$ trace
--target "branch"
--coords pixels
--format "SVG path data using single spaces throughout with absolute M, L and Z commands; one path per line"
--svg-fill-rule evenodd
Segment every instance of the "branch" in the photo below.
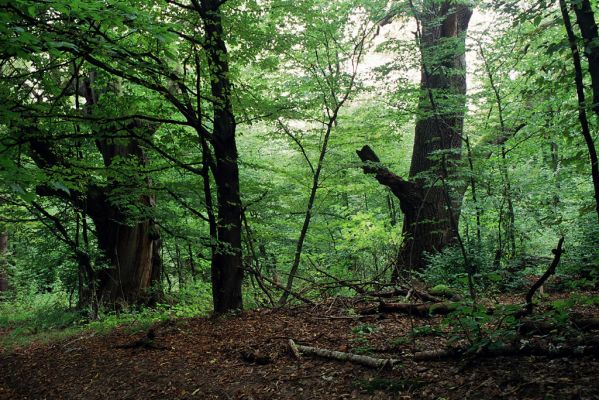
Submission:
M 331 350 L 308 346 L 298 345 L 291 339 L 289 339 L 289 345 L 294 355 L 298 358 L 300 352 L 305 354 L 314 355 L 325 358 L 341 361 L 349 361 L 358 364 L 373 368 L 377 368 L 381 369 L 386 368 L 390 369 L 395 365 L 400 363 L 400 360 L 394 359 L 387 359 L 375 358 L 367 356 Z
M 380 159 L 367 144 L 360 150 L 355 151 L 364 164 L 362 167 L 365 174 L 375 174 L 375 177 L 379 183 L 390 188 L 393 193 L 400 201 L 400 207 L 404 213 L 409 209 L 418 209 L 424 200 L 420 192 L 420 188 L 415 184 L 405 180 L 392 172 L 380 163 Z
M 555 273 L 556 268 L 560 261 L 561 255 L 565 252 L 562 248 L 564 240 L 564 237 L 560 237 L 557 248 L 552 250 L 553 255 L 554 253 L 554 258 L 552 262 L 547 270 L 532 286 L 529 290 L 525 297 L 526 301 L 526 305 L 524 310 L 522 310 L 516 314 L 516 318 L 520 318 L 531 313 L 532 313 L 534 305 L 533 300 L 534 295 L 539 288 L 544 284 L 549 277 Z

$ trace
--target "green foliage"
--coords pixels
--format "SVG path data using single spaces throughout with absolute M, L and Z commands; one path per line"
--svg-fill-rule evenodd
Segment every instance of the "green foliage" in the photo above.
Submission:
M 376 332 L 377 328 L 371 325 L 366 324 L 362 324 L 357 326 L 352 329 L 352 332 L 359 335 L 368 335 L 372 333 Z
M 352 352 L 359 354 L 371 354 L 374 349 L 369 343 L 369 336 L 377 331 L 377 327 L 367 324 L 362 324 L 352 328 L 352 332 L 357 336 L 350 340 L 352 344 Z
M 443 320 L 442 326 L 449 329 L 448 347 L 460 341 L 466 341 L 468 345 L 467 351 L 474 353 L 480 349 L 488 347 L 499 346 L 510 343 L 517 335 L 517 321 L 513 315 L 515 311 L 520 309 L 520 305 L 510 306 L 500 306 L 491 313 L 484 307 L 479 305 L 473 305 L 465 302 L 461 304 Z
M 454 294 L 454 293 L 450 287 L 446 285 L 442 284 L 438 284 L 429 289 L 429 293 L 435 296 L 450 297 Z
M 0 340 L 1 345 L 8 348 L 26 345 L 35 341 L 52 341 L 79 334 L 107 334 L 120 326 L 130 333 L 145 331 L 153 324 L 175 318 L 186 318 L 208 315 L 212 309 L 211 297 L 208 285 L 203 283 L 198 285 L 185 287 L 180 293 L 168 295 L 168 303 L 162 303 L 153 308 L 143 307 L 131 307 L 117 311 L 104 309 L 100 309 L 97 318 L 89 320 L 89 310 L 76 310 L 69 305 L 69 294 L 57 286 L 50 292 L 38 293 L 36 286 L 31 286 L 28 291 L 20 291 L 14 299 L 0 301 L 0 329 L 6 332 Z
M 450 297 L 458 291 L 465 293 L 468 285 L 468 268 L 460 249 L 456 246 L 452 247 L 447 247 L 440 252 L 435 254 L 429 254 L 427 258 L 428 264 L 426 268 L 422 273 L 422 279 L 427 283 L 432 286 L 437 295 L 441 296 Z M 488 288 L 489 286 L 496 285 L 502 281 L 502 269 L 493 266 L 493 260 L 490 254 L 481 252 L 477 247 L 467 248 L 468 261 L 469 265 L 473 270 L 473 278 L 478 287 L 483 288 Z M 445 282 L 441 284 L 438 282 Z
M 209 62 L 202 18 L 195 11 L 171 2 L 128 0 L 101 1 L 19 0 L 0 4 L 0 232 L 8 231 L 8 248 L 0 257 L 0 271 L 6 274 L 11 287 L 2 304 L 4 326 L 35 332 L 87 327 L 70 308 L 77 304 L 82 277 L 77 252 L 88 254 L 96 272 L 108 267 L 96 235 L 98 228 L 85 208 L 91 194 L 101 191 L 127 224 L 153 219 L 161 234 L 164 298 L 154 310 L 131 310 L 131 318 L 101 310 L 99 326 L 114 326 L 125 321 L 203 315 L 210 306 L 211 238 L 208 203 L 218 201 L 211 175 L 205 181 L 198 169 L 209 168 L 214 149 L 203 149 L 197 125 L 210 132 L 215 126 L 212 84 L 219 83 Z M 417 81 L 420 55 L 412 36 L 402 30 L 412 11 L 406 4 L 356 0 L 335 1 L 231 0 L 220 6 L 235 116 L 244 219 L 243 250 L 245 262 L 275 283 L 285 282 L 292 264 L 318 162 L 322 167 L 304 246 L 295 290 L 311 298 L 353 293 L 333 280 L 379 282 L 387 279 L 403 242 L 401 206 L 391 192 L 363 173 L 354 150 L 369 143 L 392 172 L 407 177 L 420 90 Z M 460 206 L 459 231 L 466 250 L 466 260 L 457 245 L 428 256 L 428 266 L 419 276 L 440 296 L 467 292 L 469 271 L 478 291 L 504 290 L 522 286 L 521 276 L 543 272 L 557 237 L 566 235 L 566 252 L 557 271 L 567 288 L 596 288 L 599 277 L 599 227 L 595 219 L 587 153 L 580 135 L 570 53 L 557 7 L 526 8 L 522 3 L 506 6 L 484 1 L 479 10 L 493 10 L 493 25 L 470 34 L 471 70 L 464 138 L 472 144 L 469 152 L 465 146 L 448 185 Z M 496 320 L 476 308 L 462 307 L 453 323 L 478 341 L 500 335 L 484 328 Z M 244 303 L 251 308 L 270 303 L 254 278 L 244 280 Z M 116 155 L 107 161 L 100 144 L 107 146 L 137 145 L 142 155 Z M 443 43 L 424 55 L 432 61 L 445 57 L 452 43 Z M 87 81 L 99 99 L 92 108 L 83 90 L 73 88 Z M 39 159 L 44 147 L 58 159 Z M 347 94 L 347 99 L 331 123 L 331 114 Z M 275 297 L 281 290 L 267 282 L 269 293 Z M 380 20 L 396 15 L 391 25 L 380 26 Z M 354 332 L 367 341 L 368 328 Z M 597 132 L 597 118 L 590 118 L 591 129 Z M 329 127 L 329 147 L 322 148 Z

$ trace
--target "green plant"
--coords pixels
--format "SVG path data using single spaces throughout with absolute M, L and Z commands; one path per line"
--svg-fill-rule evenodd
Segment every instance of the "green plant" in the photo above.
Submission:
M 409 335 L 412 337 L 433 336 L 437 336 L 440 335 L 444 332 L 443 331 L 437 327 L 428 325 L 424 325 L 422 326 L 418 326 L 413 328 L 410 333 Z
M 362 324 L 357 326 L 352 329 L 352 332 L 359 335 L 368 335 L 377 331 L 377 329 L 375 326 L 366 324 Z

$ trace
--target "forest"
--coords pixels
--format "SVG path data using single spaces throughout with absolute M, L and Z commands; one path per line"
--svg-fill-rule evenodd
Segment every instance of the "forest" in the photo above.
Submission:
M 599 164 L 596 144 L 599 139 L 599 5 L 593 0 L 0 0 L 0 399 L 599 399 Z

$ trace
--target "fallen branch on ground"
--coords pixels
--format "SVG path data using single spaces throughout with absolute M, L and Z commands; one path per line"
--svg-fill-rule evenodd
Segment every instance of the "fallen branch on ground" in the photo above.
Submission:
M 296 344 L 292 339 L 289 339 L 289 345 L 294 355 L 298 358 L 300 357 L 300 353 L 311 355 L 315 355 L 320 357 L 342 361 L 347 361 L 373 368 L 390 368 L 401 362 L 396 359 L 383 359 L 343 352 Z
M 599 355 L 599 343 L 592 343 L 587 345 L 561 346 L 545 346 L 533 345 L 519 346 L 508 344 L 492 348 L 484 347 L 475 352 L 470 352 L 465 348 L 447 349 L 417 352 L 414 355 L 414 361 L 439 361 L 451 358 L 458 358 L 468 355 L 483 357 L 508 356 L 540 356 L 553 358 L 583 356 L 590 355 Z
M 395 288 L 390 291 L 382 291 L 368 292 L 364 294 L 375 297 L 386 298 L 394 297 L 399 296 L 413 296 L 423 301 L 439 303 L 444 301 L 440 298 L 425 292 L 418 290 L 412 288 L 408 290 L 400 288 Z
M 457 303 L 442 303 L 420 304 L 402 303 L 380 302 L 377 310 L 381 313 L 402 313 L 415 316 L 426 317 L 433 315 L 445 315 L 456 310 L 457 306 Z
M 525 320 L 521 320 L 520 325 L 518 330 L 520 334 L 547 334 L 555 330 L 560 329 L 560 325 L 552 322 L 546 321 Z M 599 329 L 599 318 L 587 317 L 588 318 L 580 317 L 571 317 L 570 322 L 578 329 L 584 331 L 589 331 Z

